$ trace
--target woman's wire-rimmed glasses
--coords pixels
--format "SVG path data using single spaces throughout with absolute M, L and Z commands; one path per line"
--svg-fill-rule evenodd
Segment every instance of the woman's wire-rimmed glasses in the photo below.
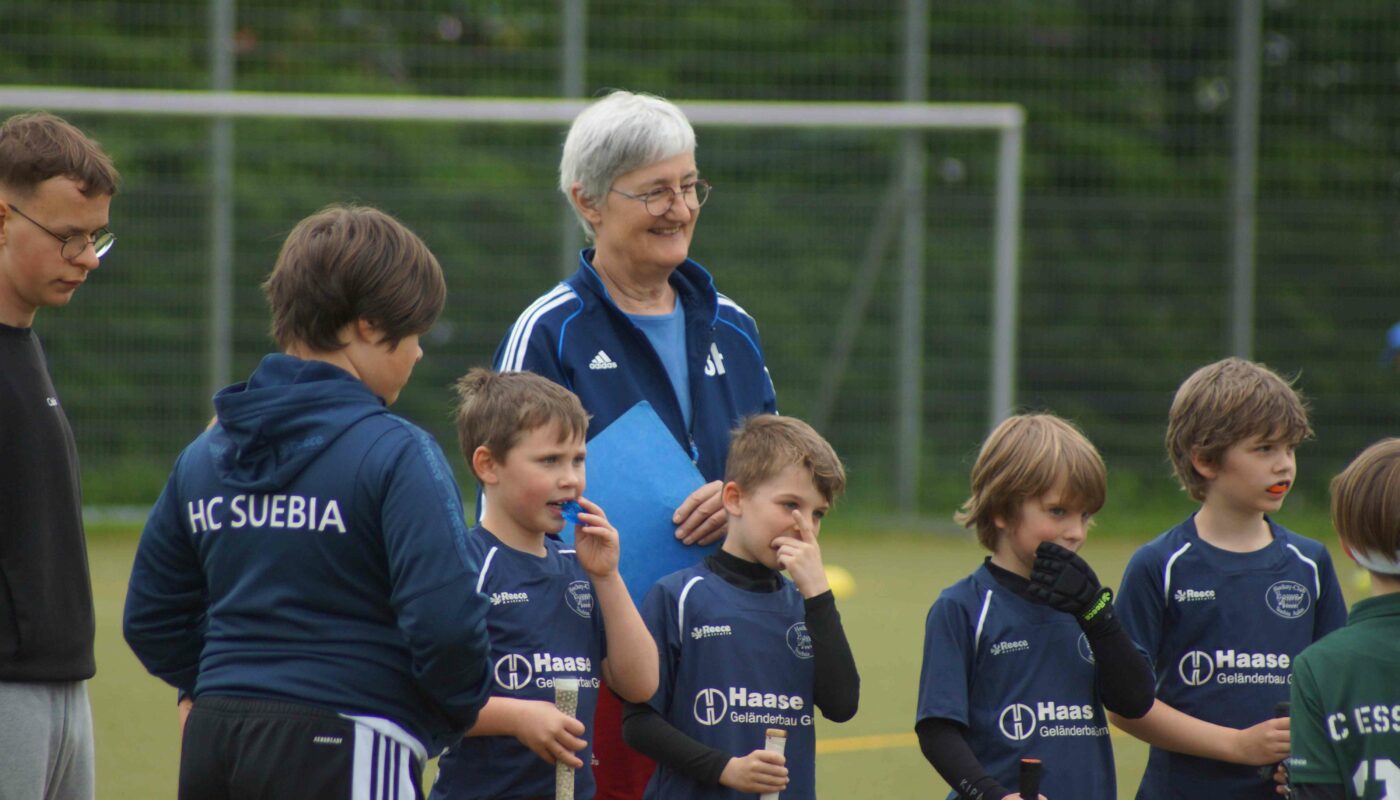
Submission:
M 685 206 L 695 212 L 707 201 L 711 188 L 708 181 L 701 179 L 683 184 L 678 189 L 668 186 L 662 186 L 641 194 L 632 194 L 614 188 L 610 190 L 627 198 L 644 203 L 646 209 L 652 216 L 661 217 L 670 211 L 678 195 L 684 198 Z

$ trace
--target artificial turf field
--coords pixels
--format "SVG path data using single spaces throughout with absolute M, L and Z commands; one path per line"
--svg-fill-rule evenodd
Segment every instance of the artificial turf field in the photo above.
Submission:
M 933 533 L 872 533 L 849 521 L 825 532 L 821 541 L 825 561 L 846 568 L 855 579 L 856 590 L 838 603 L 862 676 L 861 708 L 854 720 L 838 726 L 819 719 L 817 781 L 820 796 L 826 800 L 945 797 L 947 788 L 921 756 L 912 729 L 925 614 L 941 589 L 970 573 L 984 555 L 969 535 L 955 536 Z M 97 616 L 97 675 L 90 684 L 97 747 L 98 797 L 109 800 L 132 798 L 175 798 L 178 755 L 174 691 L 144 672 L 121 638 L 121 608 L 136 541 L 135 530 L 100 529 L 90 533 L 89 548 Z M 1145 538 L 1096 534 L 1110 525 L 1107 519 L 1092 533 L 1082 553 L 1106 583 L 1116 588 L 1129 555 Z M 1132 798 L 1145 762 L 1146 746 L 1113 729 L 1120 798 Z M 1349 604 L 1364 594 L 1354 580 L 1355 568 L 1329 542 Z M 1322 539 L 1330 537 L 1324 518 L 1312 513 L 1304 520 L 1281 516 L 1280 523 Z M 1170 523 L 1155 519 L 1133 530 L 1158 531 Z

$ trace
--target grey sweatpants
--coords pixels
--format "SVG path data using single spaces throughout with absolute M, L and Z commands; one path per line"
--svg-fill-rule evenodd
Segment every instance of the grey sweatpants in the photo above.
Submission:
M 95 780 L 93 730 L 86 682 L 36 683 L 0 681 L 0 800 L 93 800 Z

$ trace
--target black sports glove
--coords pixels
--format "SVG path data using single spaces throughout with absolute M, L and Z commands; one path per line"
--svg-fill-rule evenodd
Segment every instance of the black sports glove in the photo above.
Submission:
M 1043 542 L 1038 546 L 1028 592 L 1033 598 L 1057 610 L 1074 615 L 1081 626 L 1086 627 L 1112 615 L 1112 590 L 1102 586 L 1094 572 L 1084 560 L 1071 551 L 1052 542 Z

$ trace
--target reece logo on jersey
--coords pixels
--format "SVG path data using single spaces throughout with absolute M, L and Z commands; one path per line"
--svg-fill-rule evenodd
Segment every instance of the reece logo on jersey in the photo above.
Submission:
M 1108 727 L 1095 719 L 1094 708 L 1091 704 L 1075 705 L 1058 704 L 1051 701 L 1039 701 L 1034 704 L 1016 703 L 1006 706 L 999 715 L 998 724 L 1002 734 L 1012 741 L 1021 741 L 1037 734 L 1042 737 L 1077 736 L 1108 736 Z
M 1178 672 L 1185 685 L 1192 687 L 1201 686 L 1212 682 L 1227 685 L 1250 684 L 1289 685 L 1292 681 L 1290 654 L 1283 653 L 1254 653 L 1238 651 L 1231 649 L 1216 649 L 1213 655 L 1204 651 L 1191 651 L 1182 656 L 1178 665 Z
M 1174 590 L 1173 599 L 1178 603 L 1185 603 L 1209 601 L 1214 601 L 1216 598 L 1215 589 L 1210 589 L 1202 590 L 1186 588 Z
M 553 688 L 555 677 L 577 677 L 580 687 L 599 688 L 599 679 L 593 675 L 593 666 L 588 656 L 558 656 L 547 652 L 530 654 L 509 653 L 498 659 L 494 669 L 494 676 L 498 685 L 505 690 L 515 692 L 523 690 L 533 684 L 537 688 Z
M 806 709 L 806 700 L 800 695 L 758 691 L 741 687 L 731 686 L 726 689 L 718 688 L 705 688 L 697 692 L 693 705 L 694 717 L 701 725 L 714 726 L 726 721 L 733 723 L 792 727 L 812 725 L 813 717 Z
M 729 624 L 715 625 L 706 624 L 693 627 L 690 632 L 691 638 L 697 640 L 706 638 L 721 637 L 727 637 L 733 634 L 732 628 Z
M 498 591 L 500 592 L 493 592 L 490 596 L 490 601 L 493 606 L 507 605 L 529 603 L 529 593 L 522 592 Z
M 998 656 L 1009 653 L 1030 651 L 1030 643 L 1025 639 L 996 642 L 990 646 L 990 655 L 994 656 Z

